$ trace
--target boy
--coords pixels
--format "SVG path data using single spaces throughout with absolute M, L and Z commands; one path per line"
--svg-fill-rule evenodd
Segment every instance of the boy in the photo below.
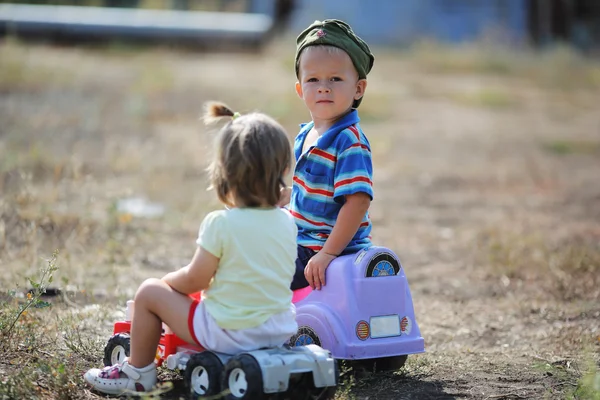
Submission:
M 295 63 L 297 81 L 295 87 L 298 95 L 305 103 L 311 115 L 312 122 L 302 125 L 294 145 L 296 164 L 291 192 L 289 209 L 298 227 L 298 256 L 292 289 L 298 289 L 309 285 L 314 289 L 320 290 L 325 284 L 325 271 L 333 259 L 340 255 L 355 252 L 370 245 L 371 222 L 367 211 L 373 198 L 372 181 L 372 163 L 370 146 L 358 123 L 359 119 L 357 110 L 367 87 L 366 77 L 373 65 L 374 59 L 367 44 L 354 33 L 349 25 L 342 21 L 330 19 L 322 21 L 316 21 L 298 36 Z

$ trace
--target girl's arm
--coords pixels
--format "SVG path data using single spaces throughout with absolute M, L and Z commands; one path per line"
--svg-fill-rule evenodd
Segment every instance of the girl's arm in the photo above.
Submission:
M 162 278 L 171 288 L 183 294 L 190 294 L 198 292 L 207 288 L 218 267 L 219 259 L 211 253 L 199 246 L 196 251 L 190 263 L 186 266 L 176 271 L 169 273 Z

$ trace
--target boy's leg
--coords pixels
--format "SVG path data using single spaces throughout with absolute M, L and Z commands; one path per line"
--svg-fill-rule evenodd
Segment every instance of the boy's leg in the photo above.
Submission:
M 134 300 L 135 304 L 131 330 L 131 344 L 129 362 L 132 366 L 140 368 L 148 365 L 153 362 L 161 335 L 163 322 L 180 338 L 190 343 L 195 343 L 188 328 L 188 316 L 193 299 L 174 290 L 163 281 L 158 279 L 148 279 L 142 283 L 137 292 Z
M 304 270 L 309 261 L 317 252 L 298 244 L 297 249 L 296 269 L 291 286 L 291 290 L 295 290 L 303 288 L 309 285 L 304 274 Z

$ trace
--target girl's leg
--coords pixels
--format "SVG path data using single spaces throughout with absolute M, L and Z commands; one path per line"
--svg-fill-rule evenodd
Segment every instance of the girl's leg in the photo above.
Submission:
M 156 279 L 149 279 L 142 284 L 136 293 L 130 345 L 130 356 L 128 362 L 100 369 L 91 369 L 84 374 L 84 379 L 95 389 L 106 394 L 121 394 L 127 391 L 149 391 L 157 382 L 157 373 L 154 359 L 161 333 L 162 322 L 166 323 L 181 339 L 194 343 L 187 324 L 192 299 L 173 290 L 163 281 Z
M 191 305 L 193 300 L 188 296 L 175 291 L 163 281 L 158 279 L 148 279 L 142 283 L 137 292 L 134 300 L 135 304 L 131 330 L 131 344 L 129 362 L 132 366 L 139 368 L 145 367 L 153 362 L 161 334 L 163 321 L 180 338 L 190 343 L 195 343 L 188 328 L 188 318 Z

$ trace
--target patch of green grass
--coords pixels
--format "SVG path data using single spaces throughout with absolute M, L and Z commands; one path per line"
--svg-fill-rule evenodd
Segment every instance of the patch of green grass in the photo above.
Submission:
M 584 375 L 579 381 L 576 388 L 571 396 L 567 397 L 569 398 L 585 400 L 600 400 L 600 372 L 596 366 L 595 368 Z
M 543 398 L 548 400 L 558 398 L 564 398 L 565 392 L 569 392 L 572 388 L 576 387 L 578 373 L 576 367 L 571 361 L 565 360 L 555 361 L 557 362 L 546 361 L 534 362 L 533 369 L 541 372 L 548 377 L 552 377 L 550 386 L 547 386 Z
M 597 365 L 593 364 L 578 381 L 576 387 L 571 394 L 567 395 L 567 399 L 580 400 L 600 400 L 600 369 Z
M 559 155 L 578 154 L 593 154 L 600 153 L 600 142 L 577 140 L 569 140 L 566 139 L 562 140 L 555 140 L 542 143 L 542 147 L 549 152 Z
M 58 268 L 56 264 L 56 259 L 57 253 L 55 252 L 44 267 L 40 268 L 38 279 L 28 278 L 31 289 L 28 293 L 24 301 L 19 304 L 14 305 L 7 301 L 7 307 L 2 309 L 2 313 L 0 319 L 0 348 L 5 350 L 9 348 L 13 342 L 12 338 L 15 332 L 18 322 L 26 317 L 29 310 L 35 308 L 44 308 L 51 305 L 40 298 L 54 279 L 54 275 Z
M 566 360 L 561 360 L 553 362 L 547 361 L 534 364 L 534 368 L 545 373 L 547 376 L 552 376 L 563 393 L 562 397 L 571 400 L 600 400 L 600 369 L 597 364 L 590 355 L 592 353 L 587 353 L 585 370 L 581 371 L 576 363 Z M 548 388 L 545 398 L 556 398 L 555 388 Z M 563 390 L 566 385 L 567 391 Z
M 342 361 L 338 364 L 340 372 L 340 377 L 337 392 L 336 390 L 335 400 L 355 400 L 355 395 L 351 392 L 356 385 L 356 379 L 351 368 Z
M 51 304 L 41 299 L 44 293 L 53 280 L 54 273 L 58 270 L 55 253 L 40 270 L 38 278 L 29 278 L 29 284 L 32 288 L 22 300 L 15 296 L 16 292 L 7 294 L 14 300 L 0 303 L 0 352 L 8 359 L 8 367 L 12 371 L 5 376 L 0 375 L 0 398 L 34 398 L 43 397 L 43 393 L 47 391 L 54 392 L 55 398 L 70 398 L 75 387 L 70 369 L 65 366 L 63 357 L 57 358 L 55 354 L 51 354 L 47 350 L 52 342 L 49 338 L 47 327 L 44 323 L 42 313 L 48 313 Z

